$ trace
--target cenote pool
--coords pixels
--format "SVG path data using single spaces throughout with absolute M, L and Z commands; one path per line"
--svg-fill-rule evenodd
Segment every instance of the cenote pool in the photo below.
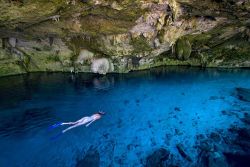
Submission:
M 126 74 L 111 74 L 104 76 L 89 74 L 38 73 L 0 78 L 0 167 L 43 167 L 100 166 L 104 167 L 117 166 L 190 166 L 215 167 L 218 163 L 220 167 L 227 166 L 247 166 L 247 161 L 250 157 L 250 136 L 249 127 L 250 102 L 244 101 L 237 98 L 236 88 L 250 88 L 250 70 L 246 69 L 231 70 L 227 69 L 209 69 L 205 70 L 197 68 L 177 67 L 167 67 L 154 69 Z M 75 121 L 85 116 L 89 116 L 100 110 L 105 111 L 106 115 L 88 127 L 82 126 L 71 130 L 57 138 L 53 138 L 68 126 L 48 130 L 48 127 L 58 122 L 66 122 Z

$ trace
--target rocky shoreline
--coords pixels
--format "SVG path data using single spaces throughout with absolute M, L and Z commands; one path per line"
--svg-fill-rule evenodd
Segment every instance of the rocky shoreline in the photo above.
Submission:
M 182 65 L 208 67 L 225 67 L 233 68 L 250 66 L 250 28 L 250 3 L 245 0 L 219 1 L 207 0 L 201 2 L 194 0 L 162 0 L 136 1 L 125 0 L 121 1 L 99 0 L 60 0 L 54 1 L 30 0 L 26 1 L 2 0 L 0 6 L 0 76 L 40 71 L 89 72 L 104 74 L 111 72 L 123 73 L 128 71 L 145 69 L 165 65 Z

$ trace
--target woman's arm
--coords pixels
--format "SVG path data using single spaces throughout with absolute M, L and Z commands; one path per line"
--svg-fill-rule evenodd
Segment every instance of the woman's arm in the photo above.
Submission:
M 87 127 L 96 120 L 93 120 L 87 124 L 86 127 Z

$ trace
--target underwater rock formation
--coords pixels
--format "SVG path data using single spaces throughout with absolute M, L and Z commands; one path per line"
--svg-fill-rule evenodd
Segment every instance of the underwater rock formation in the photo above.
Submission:
M 250 102 L 250 89 L 242 88 L 236 88 L 237 92 L 237 95 L 239 99 L 245 101 Z
M 176 146 L 178 151 L 183 158 L 191 162 L 192 162 L 192 160 L 186 152 L 185 152 L 182 144 L 177 144 L 177 146 Z
M 91 147 L 86 153 L 82 159 L 77 160 L 76 167 L 99 167 L 100 165 L 100 155 L 98 151 L 99 150 L 95 150 L 97 149 Z
M 170 153 L 169 151 L 163 148 L 161 148 L 155 151 L 150 155 L 147 158 L 146 167 L 161 167 L 166 166 L 166 161 L 168 160 Z
M 13 1 L 3 0 L 0 3 L 0 76 L 38 71 L 67 71 L 84 72 L 91 72 L 91 59 L 104 57 L 109 59 L 109 61 L 114 67 L 114 72 L 124 72 L 149 68 L 162 65 L 187 65 L 207 67 L 250 67 L 250 47 L 249 43 L 250 39 L 250 3 L 246 0 L 218 1 L 210 0 L 205 0 L 201 2 L 197 0 L 122 0 L 85 0 L 87 1 L 75 0 L 71 1 L 67 0 L 45 1 L 39 0 Z M 137 64 L 131 63 L 135 60 L 139 60 Z M 104 71 L 100 70 L 104 73 L 113 71 L 113 70 Z

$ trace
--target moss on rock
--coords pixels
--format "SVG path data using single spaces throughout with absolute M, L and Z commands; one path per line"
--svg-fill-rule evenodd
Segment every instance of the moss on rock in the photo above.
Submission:
M 149 52 L 152 51 L 152 48 L 146 38 L 142 36 L 138 36 L 140 37 L 132 38 L 132 39 L 130 44 L 132 45 L 134 49 L 133 53 L 136 54 L 137 54 L 143 51 L 145 52 Z
M 180 60 L 187 60 L 190 56 L 192 51 L 192 47 L 188 39 L 184 37 L 180 38 L 179 38 L 176 43 L 175 45 L 175 49 L 176 57 Z

